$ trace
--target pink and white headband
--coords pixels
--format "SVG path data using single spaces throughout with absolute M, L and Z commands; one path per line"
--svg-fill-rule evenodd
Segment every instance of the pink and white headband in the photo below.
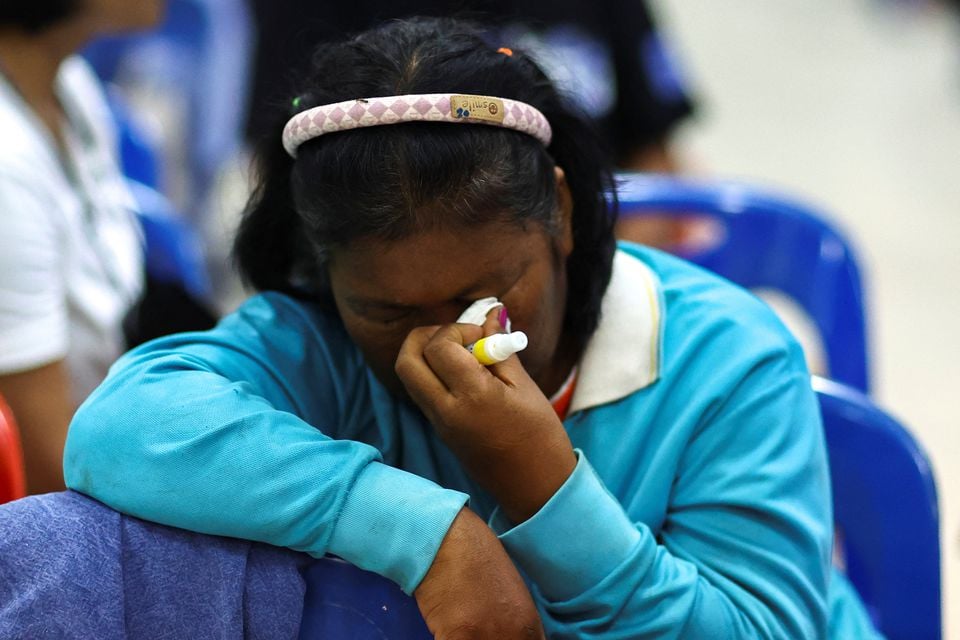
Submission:
M 510 99 L 485 96 L 457 94 L 414 94 L 408 95 L 356 99 L 311 108 L 295 115 L 287 122 L 282 135 L 283 146 L 291 157 L 296 157 L 297 149 L 302 143 L 325 134 L 351 129 L 417 121 L 482 124 L 512 129 L 532 136 L 548 147 L 552 137 L 552 130 L 546 118 L 540 111 L 528 104 Z

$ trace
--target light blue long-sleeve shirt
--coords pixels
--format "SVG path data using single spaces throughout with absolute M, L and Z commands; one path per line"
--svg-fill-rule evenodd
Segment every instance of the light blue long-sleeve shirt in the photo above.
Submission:
M 599 328 L 580 363 L 577 385 L 565 426 L 579 456 L 574 474 L 535 516 L 515 528 L 504 522 L 491 498 L 472 482 L 417 409 L 390 396 L 371 374 L 337 318 L 277 293 L 255 297 L 209 332 L 167 337 L 136 349 L 116 364 L 107 380 L 80 409 L 70 429 L 65 458 L 66 484 L 123 512 L 176 527 L 267 542 L 315 554 L 333 553 L 394 580 L 410 593 L 426 573 L 453 518 L 469 498 L 471 508 L 488 519 L 530 584 L 549 636 L 557 638 L 750 638 L 866 638 L 872 633 L 851 589 L 830 570 L 832 523 L 827 465 L 821 423 L 800 347 L 767 307 L 749 294 L 704 271 L 653 250 L 628 245 L 618 253 Z

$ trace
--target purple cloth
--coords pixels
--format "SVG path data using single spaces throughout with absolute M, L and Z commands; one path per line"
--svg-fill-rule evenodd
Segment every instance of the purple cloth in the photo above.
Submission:
M 300 571 L 312 560 L 306 555 L 244 540 L 207 536 L 153 524 L 123 515 L 79 493 L 65 492 L 31 497 L 0 506 L 0 638 L 40 640 L 47 638 L 90 640 L 211 638 L 297 639 L 303 608 L 305 585 Z

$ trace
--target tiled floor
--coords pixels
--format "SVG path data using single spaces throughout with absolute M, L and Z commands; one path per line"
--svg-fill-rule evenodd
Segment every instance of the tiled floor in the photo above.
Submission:
M 960 130 L 960 27 L 950 14 L 919 2 L 852 0 L 686 0 L 682 2 L 654 2 L 691 80 L 700 92 L 703 107 L 697 121 L 680 133 L 680 148 L 694 171 L 754 179 L 789 190 L 829 209 L 859 248 L 866 272 L 872 328 L 876 398 L 911 427 L 932 458 L 940 491 L 944 574 L 945 638 L 960 637 L 960 329 Z

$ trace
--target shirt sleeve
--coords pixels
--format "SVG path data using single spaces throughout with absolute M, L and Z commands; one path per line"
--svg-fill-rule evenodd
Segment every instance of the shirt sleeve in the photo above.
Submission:
M 640 541 L 641 536 L 615 498 L 606 489 L 581 451 L 576 450 L 578 461 L 572 474 L 556 493 L 531 519 L 512 528 L 499 508 L 494 511 L 489 523 L 508 551 L 518 562 L 526 575 L 552 599 L 566 599 L 588 589 L 605 578 Z M 602 527 L 603 535 L 597 535 L 597 527 Z M 584 518 L 577 514 L 590 514 Z
M 325 344 L 315 325 L 290 311 L 296 304 L 276 296 L 272 305 L 260 298 L 210 332 L 170 337 L 149 343 L 125 356 L 79 410 L 69 429 L 64 461 L 67 486 L 91 496 L 124 513 L 186 530 L 260 541 L 320 556 L 328 552 L 389 578 L 411 594 L 426 573 L 449 527 L 468 497 L 381 462 L 379 450 L 361 442 L 334 439 L 341 416 L 343 392 L 358 366 L 345 357 L 346 338 Z M 289 306 L 287 314 L 277 313 L 275 305 Z
M 61 244 L 58 240 L 58 231 L 51 218 L 51 210 L 56 204 L 37 187 L 14 176 L 0 173 L 0 374 L 31 369 L 65 357 L 68 346 L 68 324 Z
M 511 529 L 495 512 L 491 523 L 511 555 L 534 585 L 549 636 L 556 638 L 708 638 L 825 637 L 830 529 L 828 476 L 816 403 L 805 370 L 786 364 L 786 358 L 774 358 L 755 367 L 683 446 L 662 441 L 665 456 L 678 455 L 679 460 L 663 524 L 633 521 L 581 453 L 575 471 L 552 499 L 531 519 Z M 637 502 L 658 498 L 633 494 Z M 615 483 L 635 482 L 618 477 Z

